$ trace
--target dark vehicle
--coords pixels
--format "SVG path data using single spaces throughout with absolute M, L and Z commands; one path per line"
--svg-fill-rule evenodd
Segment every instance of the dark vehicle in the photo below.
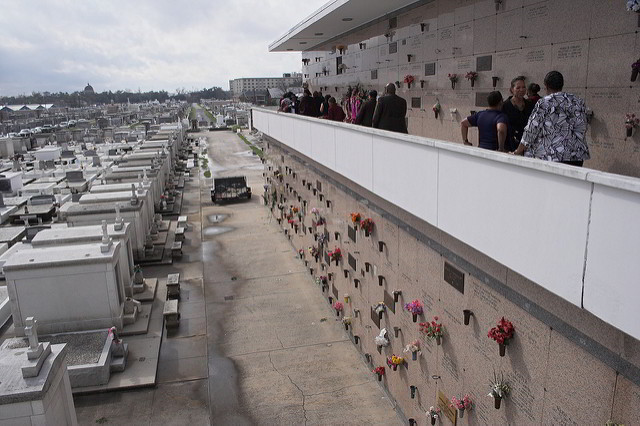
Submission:
M 211 191 L 211 198 L 213 203 L 217 203 L 231 201 L 246 199 L 251 199 L 251 188 L 246 185 L 246 176 L 237 176 L 233 177 L 215 178 L 213 188 Z

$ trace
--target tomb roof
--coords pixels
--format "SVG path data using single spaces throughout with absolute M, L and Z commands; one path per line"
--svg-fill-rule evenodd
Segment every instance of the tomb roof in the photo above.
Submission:
M 58 227 L 38 232 L 31 242 L 33 247 L 47 246 L 53 244 L 70 244 L 83 241 L 85 242 L 92 241 L 101 242 L 102 234 L 102 229 L 101 225 L 88 225 L 84 226 L 64 227 Z M 119 230 L 115 229 L 114 224 L 107 224 L 107 231 L 109 236 L 116 240 L 125 238 L 130 224 L 125 222 L 123 227 Z
M 32 248 L 16 251 L 6 262 L 3 267 L 5 274 L 10 271 L 41 268 L 49 268 L 59 266 L 64 266 L 84 264 L 107 263 L 111 263 L 118 253 L 120 246 L 120 242 L 113 242 L 108 252 L 101 252 L 101 243 L 94 243 L 73 245 L 57 246 L 52 246 Z

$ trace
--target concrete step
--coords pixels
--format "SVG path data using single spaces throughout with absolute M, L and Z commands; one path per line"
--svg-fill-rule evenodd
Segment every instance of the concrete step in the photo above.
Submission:
M 110 365 L 110 372 L 121 372 L 125 370 L 127 362 L 128 352 L 128 344 L 123 342 L 124 348 L 124 355 L 122 356 L 112 357 Z

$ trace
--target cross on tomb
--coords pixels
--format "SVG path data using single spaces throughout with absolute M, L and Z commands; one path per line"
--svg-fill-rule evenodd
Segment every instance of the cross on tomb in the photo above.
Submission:
M 25 335 L 28 337 L 30 349 L 33 350 L 37 350 L 39 345 L 37 330 L 37 320 L 34 319 L 34 317 L 27 317 L 25 321 L 26 326 L 25 327 Z

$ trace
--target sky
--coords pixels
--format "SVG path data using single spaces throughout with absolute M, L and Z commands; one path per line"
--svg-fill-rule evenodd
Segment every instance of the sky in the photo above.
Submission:
M 192 0 L 187 2 L 165 0 L 0 0 L 0 96 L 28 95 L 34 92 L 70 92 L 81 90 L 90 82 L 96 92 L 124 90 L 165 90 L 173 94 L 177 89 L 194 90 L 216 86 L 229 90 L 229 79 L 244 77 L 270 77 L 301 70 L 301 56 L 299 52 L 268 52 L 268 45 L 323 5 L 328 0 Z

